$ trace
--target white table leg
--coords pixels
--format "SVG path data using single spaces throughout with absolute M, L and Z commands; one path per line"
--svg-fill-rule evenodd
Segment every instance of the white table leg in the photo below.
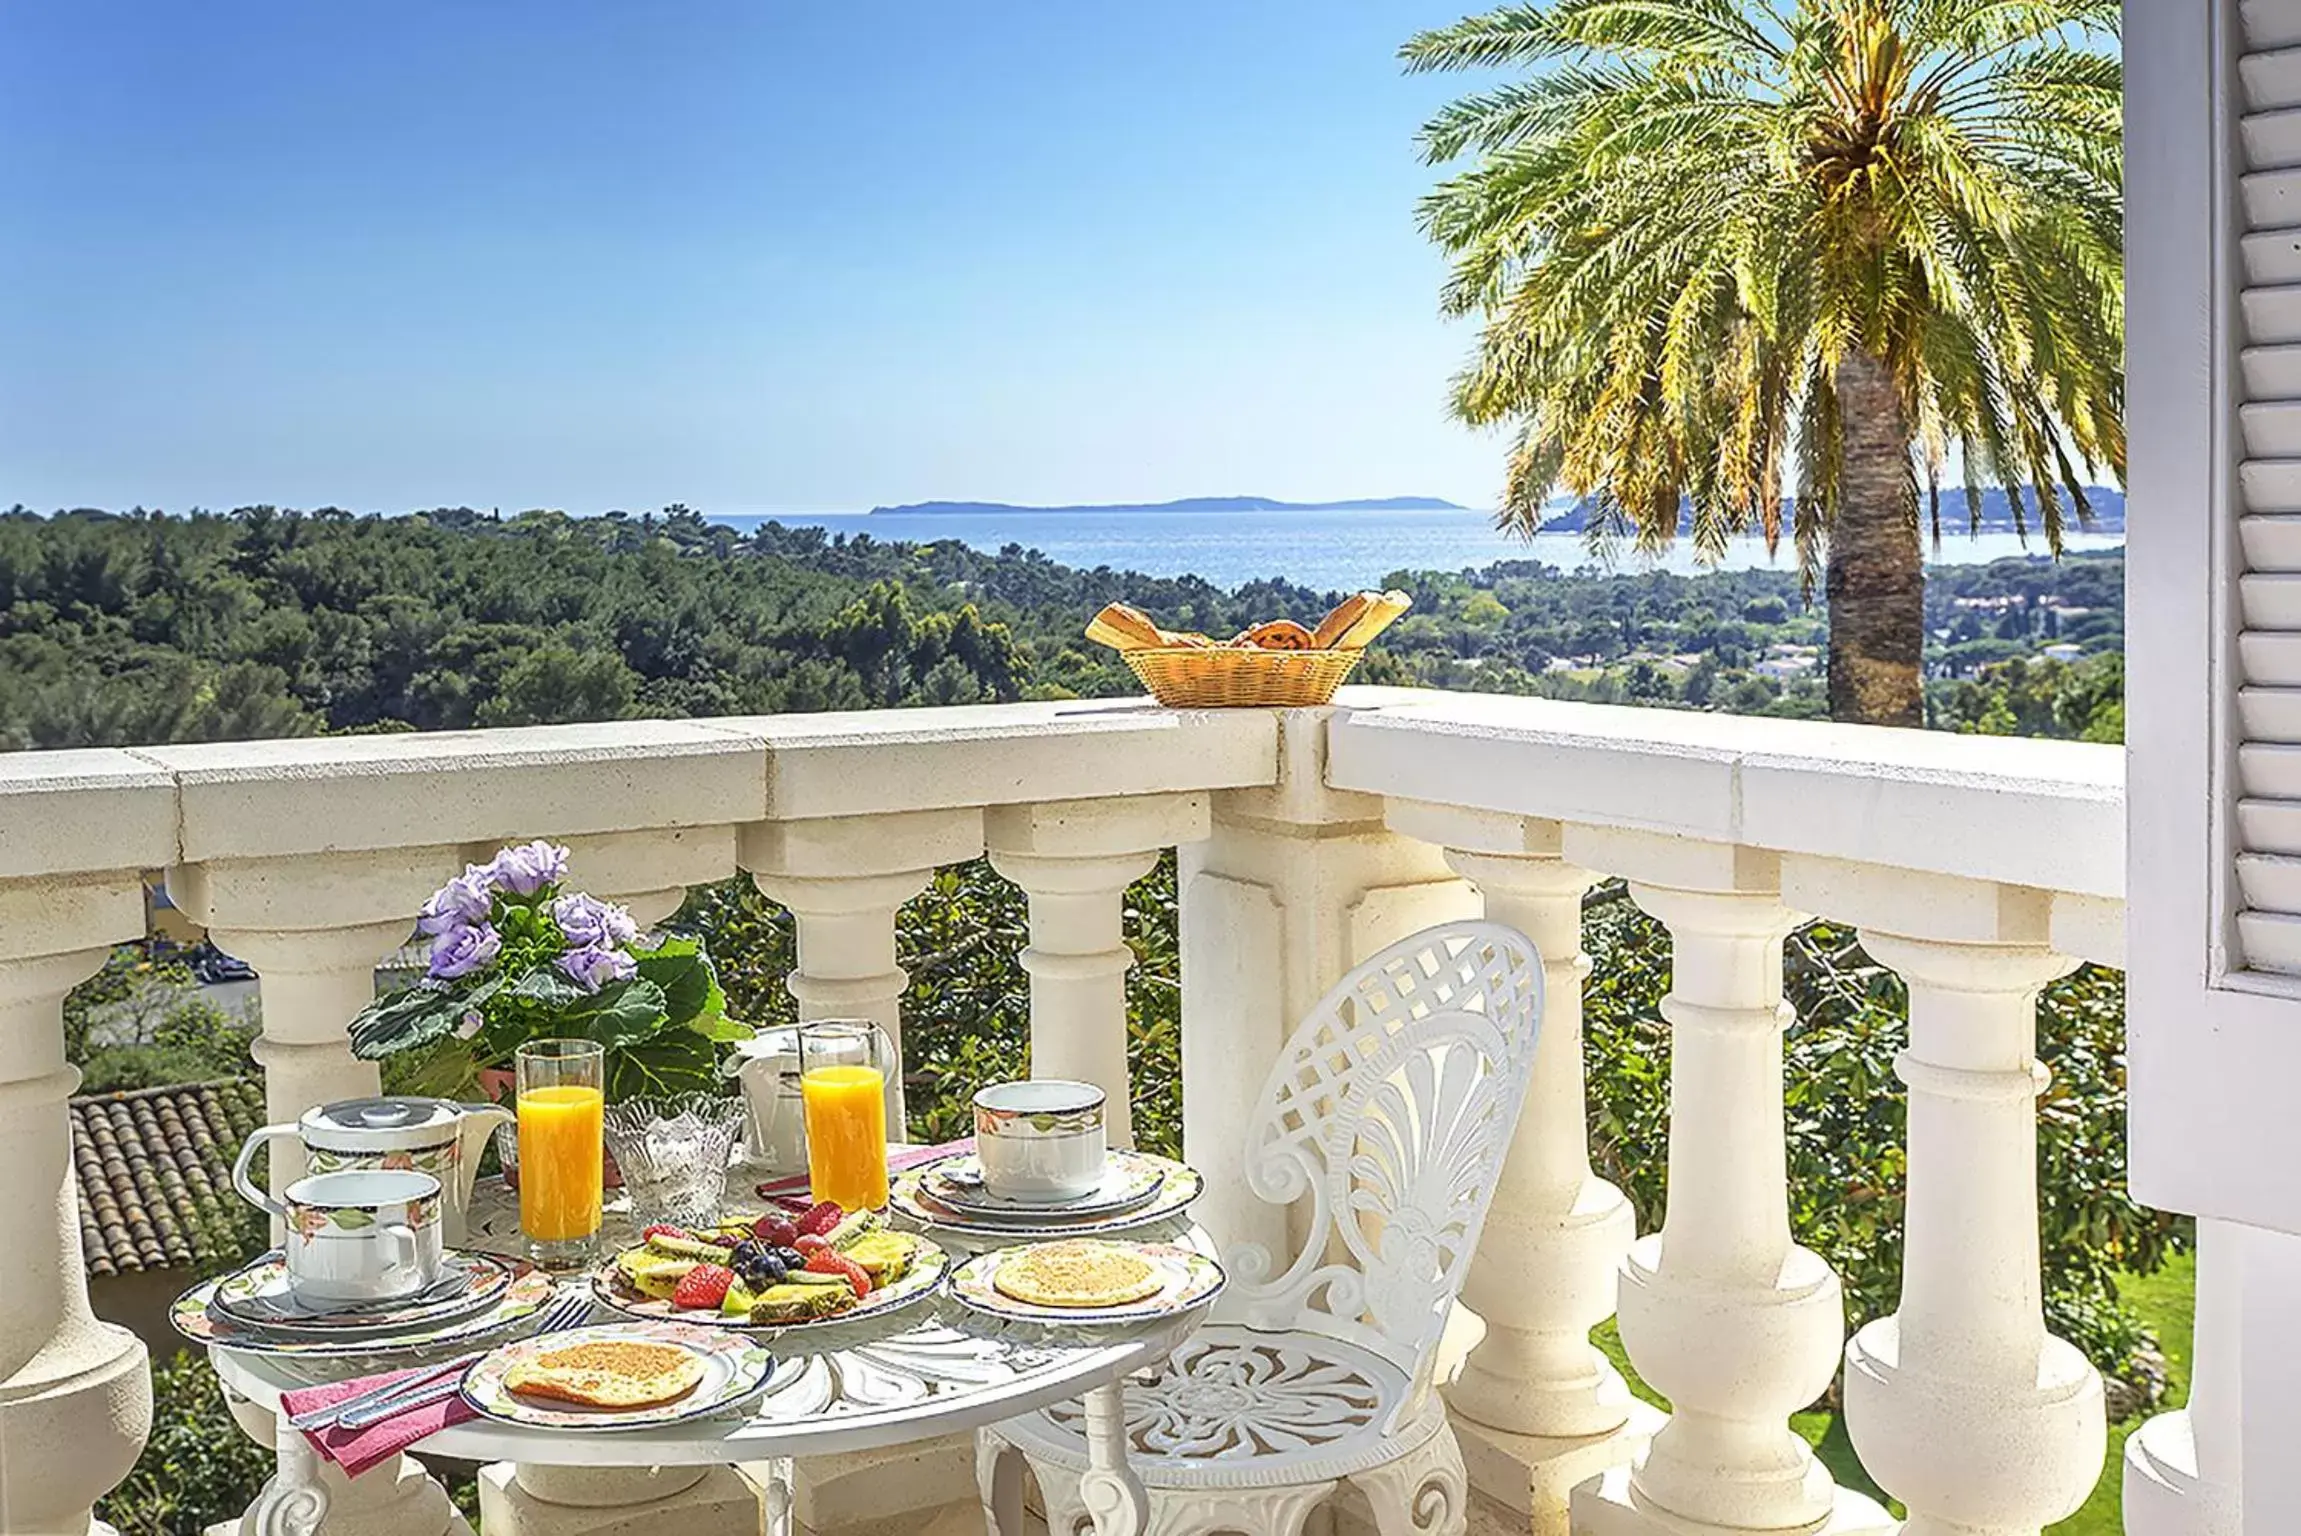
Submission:
M 319 1460 L 303 1433 L 293 1428 L 284 1410 L 276 1416 L 276 1470 L 247 1511 L 240 1526 L 242 1536 L 314 1536 L 327 1513 L 330 1499 L 320 1480 Z
M 1080 1497 L 1092 1516 L 1095 1536 L 1145 1536 L 1149 1528 L 1149 1502 L 1147 1492 L 1129 1463 L 1124 1394 L 1124 1380 L 1091 1389 L 1082 1397 L 1089 1465 L 1080 1480 Z

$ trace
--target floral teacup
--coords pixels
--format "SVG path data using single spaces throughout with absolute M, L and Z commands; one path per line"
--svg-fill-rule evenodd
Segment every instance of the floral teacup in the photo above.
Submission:
M 285 1219 L 284 1254 L 293 1289 L 300 1299 L 338 1303 L 390 1300 L 422 1291 L 440 1276 L 443 1259 L 440 1180 L 426 1173 L 394 1170 L 356 1170 L 309 1175 L 289 1184 L 284 1201 L 264 1200 L 265 1207 Z

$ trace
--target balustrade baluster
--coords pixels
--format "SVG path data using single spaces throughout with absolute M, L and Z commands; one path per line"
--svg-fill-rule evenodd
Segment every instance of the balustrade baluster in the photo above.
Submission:
M 263 1027 L 252 1053 L 264 1068 L 267 1116 L 275 1123 L 292 1123 L 314 1105 L 379 1092 L 379 1064 L 352 1056 L 347 1035 L 348 1021 L 374 997 L 376 964 L 411 937 L 415 916 L 432 890 L 461 866 L 452 847 L 432 847 L 245 861 L 223 860 L 178 866 L 166 877 L 171 900 L 223 950 L 257 970 Z M 274 1142 L 270 1155 L 270 1185 L 276 1192 L 302 1172 L 302 1159 L 293 1142 Z
M 1134 960 L 1123 934 L 1123 896 L 1128 886 L 1150 872 L 1162 847 L 1202 840 L 1210 831 L 1208 800 L 1202 793 L 1002 806 L 986 812 L 985 831 L 993 866 L 1029 897 L 1030 944 L 1020 959 L 1030 981 L 1031 1074 L 1091 1082 L 1105 1090 L 1109 1144 L 1130 1149 L 1133 1145 L 1125 981 Z
M 1872 1501 L 1840 1488 L 1786 1421 L 1830 1386 L 1844 1334 L 1839 1279 L 1818 1255 L 1792 1242 L 1788 1218 L 1781 1037 L 1791 1015 L 1782 998 L 1782 945 L 1797 916 L 1781 903 L 1779 858 L 1766 851 L 1569 824 L 1561 852 L 1571 862 L 1628 875 L 1634 900 L 1668 927 L 1672 941 L 1672 986 L 1660 1009 L 1671 1028 L 1671 1102 L 1668 1199 L 1662 1231 L 1636 1241 L 1620 1268 L 1619 1327 L 1634 1366 L 1674 1407 L 1639 1461 L 1575 1492 L 1572 1505 L 1576 1536 L 1680 1536 L 1689 1529 L 1723 1532 L 1799 1531 L 1801 1536 L 1892 1531 L 1896 1524 Z
M 799 967 L 787 981 L 802 1019 L 855 1018 L 875 1020 L 901 1046 L 900 1000 L 909 978 L 896 961 L 895 921 L 901 905 L 924 890 L 938 867 L 974 858 L 983 851 L 982 813 L 966 809 L 752 824 L 739 833 L 738 860 L 762 891 L 794 913 Z M 888 1121 L 891 1135 L 907 1124 L 900 1078 L 888 1083 Z
M 452 846 L 251 860 L 219 860 L 179 866 L 168 873 L 169 897 L 223 949 L 257 969 L 263 1030 L 251 1049 L 264 1070 L 268 1119 L 291 1124 L 314 1105 L 379 1092 L 379 1064 L 352 1056 L 346 1031 L 350 1019 L 374 997 L 376 964 L 409 939 L 417 911 L 431 891 L 461 866 Z M 439 1485 L 410 1460 L 399 1457 L 364 1474 L 353 1494 L 328 1508 L 316 1536 L 442 1536 L 466 1527 Z M 293 1140 L 272 1142 L 269 1154 L 271 1188 L 281 1190 L 303 1171 L 303 1159 Z M 242 1404 L 236 1414 L 260 1443 L 270 1444 L 266 1414 Z
M 2077 1510 L 2099 1478 L 2106 1436 L 2100 1376 L 2075 1348 L 2047 1333 L 2043 1316 L 2037 1208 L 2035 1101 L 2050 1076 L 2035 1056 L 2037 994 L 2077 962 L 2051 948 L 2052 899 L 2040 890 L 1809 858 L 1787 860 L 1787 887 L 1796 901 L 1857 925 L 1869 956 L 1899 973 L 1908 987 L 1908 1043 L 1894 1067 L 1908 1090 L 1907 1187 L 1900 1302 L 1895 1314 L 1865 1324 L 1846 1349 L 1845 1420 L 1857 1452 L 1876 1483 L 1908 1506 L 1907 1536 L 2034 1533 Z
M 1591 964 L 1581 947 L 1582 897 L 1595 877 L 1561 858 L 1559 823 L 1393 800 L 1386 815 L 1392 829 L 1446 847 L 1446 862 L 1481 891 L 1487 916 L 1527 934 L 1544 958 L 1546 995 L 1540 1042 L 1525 1107 L 1463 1295 L 1487 1329 L 1446 1394 L 1473 1485 L 1528 1520 L 1535 1536 L 1566 1536 L 1570 1489 L 1606 1469 L 1627 1463 L 1663 1416 L 1633 1398 L 1619 1373 L 1589 1341 L 1590 1330 L 1614 1314 L 1617 1269 L 1635 1236 L 1635 1215 L 1621 1191 L 1595 1174 L 1590 1165 L 1581 1032 L 1582 987 Z
M 0 1256 L 0 1476 L 0 1532 L 60 1532 L 90 1529 L 92 1505 L 128 1475 L 149 1433 L 152 1406 L 146 1347 L 132 1332 L 95 1318 L 89 1305 L 74 1181 L 68 1101 L 81 1077 L 66 1060 L 62 1005 L 69 990 L 101 967 L 111 944 L 140 938 L 145 920 L 141 884 L 134 871 L 105 876 L 0 882 Z

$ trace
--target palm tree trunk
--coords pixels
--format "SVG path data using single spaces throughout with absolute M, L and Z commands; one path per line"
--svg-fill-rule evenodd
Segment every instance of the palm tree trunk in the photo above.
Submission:
M 1924 641 L 1923 574 L 1910 429 L 1892 376 L 1876 357 L 1853 351 L 1839 365 L 1835 379 L 1842 429 L 1841 494 L 1827 543 L 1826 588 L 1829 622 L 1828 699 L 1831 716 L 1840 721 L 1915 727 L 1923 724 L 1922 650 Z

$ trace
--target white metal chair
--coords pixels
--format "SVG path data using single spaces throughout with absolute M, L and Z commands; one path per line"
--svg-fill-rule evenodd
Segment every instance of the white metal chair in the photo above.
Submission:
M 1531 1073 L 1542 1004 L 1541 958 L 1524 935 L 1496 923 L 1464 922 L 1437 926 L 1386 949 L 1345 976 L 1292 1035 L 1265 1084 L 1262 1116 L 1249 1141 L 1244 1176 L 1257 1198 L 1281 1206 L 1308 1198 L 1307 1238 L 1285 1273 L 1256 1245 L 1223 1255 L 1233 1281 L 1209 1322 L 1151 1376 L 1126 1388 L 1126 1435 L 1131 1466 L 1149 1492 L 1153 1536 L 1230 1532 L 1290 1536 L 1347 1480 L 1368 1499 L 1381 1532 L 1459 1533 L 1466 1528 L 1466 1482 L 1459 1449 L 1431 1380 L 1438 1343 L 1472 1258 Z M 1073 1402 L 978 1432 L 977 1475 L 992 1536 L 1021 1536 L 1018 1455 L 1028 1462 L 1044 1497 L 1050 1536 L 1075 1536 L 1093 1527 L 1079 1484 L 1088 1464 L 1083 1407 Z

